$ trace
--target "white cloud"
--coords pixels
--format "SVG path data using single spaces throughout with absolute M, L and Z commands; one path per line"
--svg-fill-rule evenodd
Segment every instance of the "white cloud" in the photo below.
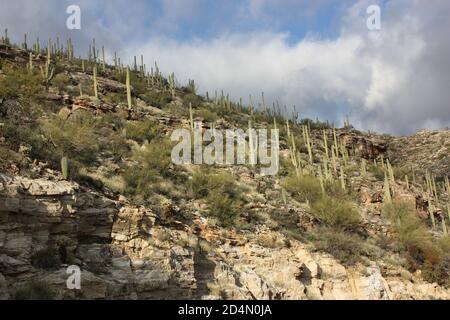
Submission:
M 450 89 L 450 43 L 447 38 L 450 27 L 450 3 L 446 0 L 435 0 L 431 6 L 426 0 L 398 0 L 385 2 L 382 13 L 382 30 L 378 33 L 371 33 L 366 28 L 366 8 L 373 0 L 360 0 L 355 2 L 341 19 L 339 36 L 335 39 L 308 37 L 293 45 L 287 33 L 276 32 L 271 26 L 276 24 L 276 14 L 271 14 L 276 4 L 275 0 L 247 1 L 240 9 L 235 9 L 236 17 L 221 17 L 213 12 L 221 22 L 214 23 L 215 30 L 233 30 L 208 40 L 176 40 L 170 37 L 171 32 L 179 32 L 181 23 L 207 23 L 202 19 L 206 13 L 201 0 L 178 1 L 164 0 L 161 15 L 147 11 L 148 7 L 143 1 L 131 4 L 120 0 L 97 2 L 81 0 L 83 15 L 82 33 L 69 33 L 64 29 L 66 5 L 71 1 L 48 0 L 44 3 L 29 0 L 11 1 L 1 0 L 0 26 L 8 26 L 19 42 L 23 33 L 28 32 L 30 40 L 39 34 L 42 42 L 48 37 L 71 35 L 80 47 L 77 54 L 83 54 L 92 38 L 96 36 L 98 45 L 105 44 L 107 51 L 117 50 L 122 57 L 144 54 L 149 65 L 156 59 L 165 73 L 174 71 L 180 80 L 195 79 L 202 91 L 224 90 L 237 99 L 242 96 L 247 101 L 249 93 L 257 97 L 264 90 L 267 100 L 279 100 L 282 105 L 297 106 L 303 116 L 320 117 L 340 124 L 348 112 L 353 122 L 361 128 L 396 133 L 411 133 L 424 127 L 440 128 L 450 125 Z M 236 28 L 228 28 L 226 23 L 237 23 L 245 14 L 251 14 L 251 20 L 268 26 L 252 33 L 239 33 Z M 289 0 L 285 6 L 293 11 L 300 1 Z M 151 40 L 141 42 L 148 30 Z M 320 0 L 320 6 L 327 2 Z
M 173 72 L 184 81 L 194 77 L 203 92 L 223 89 L 235 98 L 259 95 L 262 90 L 268 99 L 278 100 L 283 104 L 299 107 L 301 114 L 313 117 L 318 116 L 341 124 L 346 112 L 350 114 L 352 121 L 363 129 L 386 131 L 393 133 L 411 133 L 425 126 L 444 127 L 450 124 L 450 92 L 447 88 L 449 74 L 438 70 L 448 70 L 450 66 L 450 49 L 448 45 L 439 45 L 450 29 L 445 19 L 432 23 L 433 17 L 450 16 L 450 4 L 445 1 L 437 1 L 433 7 L 427 6 L 422 2 L 398 1 L 386 5 L 382 30 L 378 33 L 370 33 L 365 26 L 365 0 L 350 8 L 344 19 L 341 35 L 336 40 L 306 38 L 294 45 L 288 44 L 287 34 L 275 33 L 227 34 L 209 41 L 197 41 L 182 43 L 162 38 L 153 40 L 144 45 L 131 48 L 129 52 L 130 56 L 137 51 L 157 60 L 165 72 Z M 439 57 L 439 61 L 430 61 L 434 57 Z

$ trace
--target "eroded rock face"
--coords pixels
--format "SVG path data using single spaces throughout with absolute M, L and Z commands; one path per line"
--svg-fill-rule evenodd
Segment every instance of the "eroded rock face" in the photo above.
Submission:
M 378 158 L 379 156 L 384 155 L 387 150 L 387 142 L 378 138 L 367 138 L 359 136 L 355 134 L 346 133 L 344 134 L 340 134 L 340 138 L 348 149 L 354 151 L 355 155 L 362 158 L 369 159 L 373 160 Z
M 125 202 L 114 201 L 74 183 L 64 181 L 10 177 L 0 174 L 0 299 L 13 298 L 16 291 L 28 283 L 39 281 L 44 283 L 55 292 L 57 298 L 118 299 L 178 299 L 182 298 L 225 299 L 408 299 L 435 298 L 450 299 L 449 293 L 436 285 L 425 283 L 411 275 L 410 280 L 398 275 L 403 271 L 374 263 L 370 265 L 347 268 L 328 255 L 311 251 L 306 245 L 292 240 L 290 247 L 263 247 L 253 238 L 237 235 L 226 238 L 219 236 L 220 230 L 210 229 L 200 217 L 193 222 L 193 226 L 179 225 L 176 229 L 158 225 L 157 218 L 153 212 L 147 208 L 131 206 Z M 81 290 L 67 290 L 67 265 L 78 265 L 81 269 Z M 284 236 L 264 227 L 256 233 L 256 238 L 268 237 L 282 242 Z M 57 258 L 58 262 L 51 265 L 35 262 L 41 252 L 47 253 L 46 259 Z M 48 248 L 55 249 L 49 253 Z

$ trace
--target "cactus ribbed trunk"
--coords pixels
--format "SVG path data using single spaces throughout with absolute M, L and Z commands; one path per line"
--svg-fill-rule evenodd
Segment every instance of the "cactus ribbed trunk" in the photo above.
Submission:
M 130 76 L 129 67 L 127 67 L 126 72 L 126 84 L 127 96 L 127 100 L 128 108 L 131 109 L 132 107 L 131 89 L 130 80 Z

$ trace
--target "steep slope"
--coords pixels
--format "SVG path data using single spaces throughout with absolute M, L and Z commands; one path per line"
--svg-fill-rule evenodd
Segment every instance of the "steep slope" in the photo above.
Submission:
M 146 75 L 144 66 L 129 73 L 131 86 L 126 87 L 126 68 L 86 60 L 68 59 L 65 51 L 56 51 L 46 58 L 44 52 L 26 52 L 20 48 L 0 45 L 0 298 L 13 298 L 166 299 L 172 298 L 211 299 L 449 299 L 450 246 L 446 228 L 450 200 L 448 142 L 449 130 L 421 133 L 411 137 L 391 137 L 357 131 L 349 125 L 339 129 L 327 123 L 293 117 L 286 119 L 278 108 L 255 110 L 254 106 L 231 102 L 226 96 L 203 97 L 196 94 L 194 82 L 176 87 L 173 76 L 166 78 L 158 71 Z M 169 160 L 173 144 L 169 138 L 174 129 L 190 129 L 194 121 L 202 121 L 201 130 L 237 129 L 278 127 L 280 131 L 280 170 L 277 176 L 261 176 L 259 165 L 176 166 Z M 78 265 L 82 271 L 82 290 L 67 290 L 68 265 Z M 45 75 L 45 68 L 53 70 L 50 77 Z

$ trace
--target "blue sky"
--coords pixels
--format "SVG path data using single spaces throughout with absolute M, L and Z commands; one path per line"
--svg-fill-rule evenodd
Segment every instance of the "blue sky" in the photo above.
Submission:
M 180 85 L 195 78 L 201 92 L 223 90 L 235 99 L 243 98 L 245 102 L 250 94 L 258 98 L 263 90 L 268 101 L 278 101 L 291 111 L 295 105 L 303 117 L 326 119 L 341 125 L 347 113 L 355 125 L 360 128 L 400 134 L 411 133 L 425 127 L 436 129 L 450 126 L 450 92 L 447 87 L 450 82 L 450 44 L 447 39 L 450 28 L 450 1 L 446 0 L 305 0 L 131 0 L 0 0 L 0 29 L 8 27 L 13 40 L 21 42 L 24 32 L 28 33 L 29 39 L 65 38 L 70 36 L 76 45 L 77 55 L 86 55 L 89 44 L 95 36 L 98 46 L 104 45 L 109 58 L 116 50 L 123 61 L 131 63 L 133 56 L 143 54 L 148 66 L 156 60 L 165 74 L 174 72 Z M 66 7 L 71 4 L 78 4 L 82 11 L 82 30 L 66 30 Z M 382 8 L 381 31 L 369 31 L 366 26 L 367 6 L 378 3 Z

